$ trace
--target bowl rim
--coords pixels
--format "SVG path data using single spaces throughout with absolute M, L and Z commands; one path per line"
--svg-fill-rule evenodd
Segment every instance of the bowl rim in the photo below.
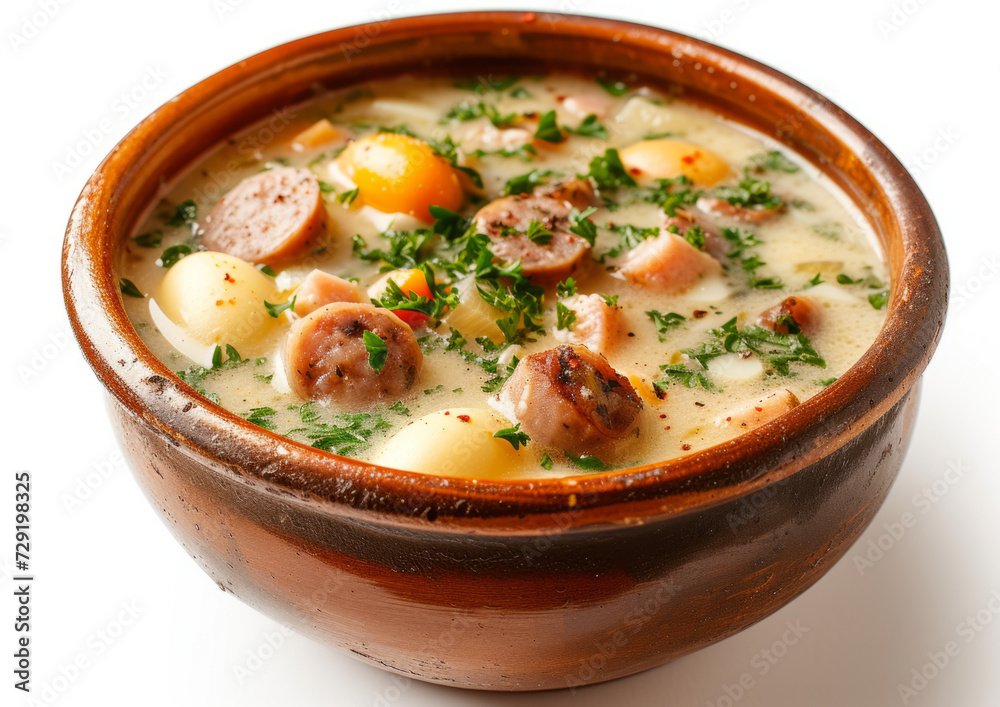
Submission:
M 856 120 L 816 92 L 772 68 L 731 51 L 670 30 L 600 17 L 514 11 L 479 11 L 401 17 L 382 21 L 378 41 L 408 33 L 446 32 L 473 24 L 484 29 L 517 26 L 583 37 L 621 46 L 662 46 L 662 52 L 682 50 L 685 57 L 734 66 L 742 78 L 800 107 L 860 158 L 878 186 L 901 237 L 899 272 L 893 272 L 887 318 L 870 348 L 835 383 L 772 422 L 713 447 L 670 460 L 594 474 L 538 479 L 488 480 L 434 476 L 386 468 L 320 451 L 267 431 L 209 401 L 182 382 L 144 346 L 125 313 L 108 236 L 113 228 L 116 184 L 127 176 L 131 160 L 140 159 L 162 132 L 176 126 L 178 110 L 193 106 L 236 80 L 292 55 L 304 62 L 319 49 L 353 37 L 355 26 L 319 33 L 267 49 L 209 76 L 157 109 L 124 137 L 89 178 L 70 217 L 63 249 L 63 291 L 72 327 L 87 361 L 112 397 L 166 441 L 218 472 L 269 493 L 307 503 L 319 511 L 382 524 L 487 533 L 534 533 L 558 526 L 562 530 L 601 523 L 637 523 L 688 512 L 744 496 L 799 471 L 851 441 L 899 402 L 916 383 L 939 339 L 947 302 L 947 260 L 940 231 L 925 197 L 895 156 Z

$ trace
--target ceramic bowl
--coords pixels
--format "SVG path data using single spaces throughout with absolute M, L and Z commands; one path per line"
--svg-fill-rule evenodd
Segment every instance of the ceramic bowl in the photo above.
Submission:
M 875 515 L 903 461 L 917 408 L 917 384 L 941 332 L 947 301 L 947 260 L 938 228 L 927 202 L 901 164 L 876 138 L 830 101 L 771 68 L 718 47 L 669 31 L 604 19 L 536 13 L 483 12 L 393 19 L 307 37 L 243 60 L 180 94 L 137 126 L 110 154 L 87 183 L 72 214 L 64 246 L 63 281 L 66 305 L 82 351 L 104 386 L 116 435 L 142 490 L 173 534 L 220 588 L 298 631 L 387 670 L 428 681 L 472 688 L 511 690 L 551 689 L 603 681 L 655 667 L 746 628 L 783 606 L 820 578 L 847 550 Z M 418 475 L 333 456 L 267 432 L 220 408 L 184 384 L 144 346 L 126 317 L 118 289 L 116 254 L 163 182 L 175 179 L 205 150 L 271 111 L 307 99 L 317 87 L 335 88 L 403 72 L 535 74 L 551 70 L 599 72 L 672 90 L 781 141 L 830 175 L 869 220 L 887 257 L 893 280 L 886 324 L 871 347 L 839 381 L 777 420 L 716 447 L 667 462 L 572 478 L 494 482 Z

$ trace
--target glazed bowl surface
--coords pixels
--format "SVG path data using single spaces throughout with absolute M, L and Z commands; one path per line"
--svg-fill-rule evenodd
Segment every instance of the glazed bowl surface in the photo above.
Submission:
M 522 12 L 478 12 L 394 19 L 302 38 L 237 63 L 189 89 L 150 115 L 114 149 L 87 183 L 73 211 L 64 245 L 63 282 L 66 305 L 82 352 L 107 390 L 109 415 L 138 484 L 171 531 L 220 588 L 304 634 L 399 674 L 462 687 L 507 690 L 551 689 L 604 681 L 654 667 L 726 637 L 769 615 L 813 584 L 842 556 L 875 515 L 902 463 L 917 408 L 917 384 L 941 333 L 947 301 L 947 259 L 930 206 L 898 160 L 855 120 L 821 96 L 775 70 L 715 46 L 664 30 L 604 19 Z M 539 73 L 551 70 L 586 72 L 648 82 L 706 106 L 788 146 L 821 169 L 846 193 L 870 223 L 889 262 L 892 281 L 886 324 L 869 350 L 838 382 L 778 419 L 731 441 L 669 462 L 571 478 L 479 482 L 403 472 L 321 452 L 263 430 L 210 402 L 183 383 L 143 345 L 124 312 L 119 293 L 116 254 L 164 183 L 174 181 L 206 150 L 255 121 L 324 90 L 414 71 L 441 74 Z

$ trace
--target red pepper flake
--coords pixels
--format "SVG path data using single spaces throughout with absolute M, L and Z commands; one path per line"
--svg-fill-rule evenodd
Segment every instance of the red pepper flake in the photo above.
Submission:
M 228 274 L 230 273 L 225 273 L 224 275 L 224 279 L 226 282 L 235 283 L 235 280 Z
M 445 410 L 444 415 L 450 415 L 450 411 L 446 411 Z
M 703 407 L 704 407 L 705 404 L 700 402 L 696 402 L 694 403 L 696 406 Z
M 762 412 L 762 407 L 755 406 L 754 410 L 755 409 L 758 412 Z
M 666 418 L 666 414 L 660 414 L 660 419 L 664 419 Z
M 458 419 L 464 422 L 469 423 L 471 419 L 469 415 L 465 414 L 464 414 L 456 416 Z
M 692 316 L 696 319 L 700 319 L 706 316 L 709 313 L 705 310 L 695 310 Z
M 730 416 L 726 418 L 727 423 L 728 422 L 732 420 L 732 417 Z
M 566 100 L 566 96 L 562 95 L 558 95 L 554 98 L 558 103 L 562 103 Z
M 221 299 L 216 301 L 216 306 L 222 306 L 224 302 Z
M 523 22 L 528 22 L 528 23 L 536 21 L 536 13 L 532 12 L 527 12 L 523 14 L 522 19 Z
M 681 445 L 682 450 L 687 451 L 691 449 L 691 445 L 686 443 Z
M 642 174 L 642 170 L 638 168 L 634 167 L 628 170 L 629 174 L 636 176 Z
M 701 156 L 701 154 L 698 150 L 691 154 L 693 155 L 686 155 L 681 158 L 681 161 L 688 165 L 693 164 L 695 160 Z
M 671 429 L 671 425 L 670 427 L 669 425 L 664 427 L 665 430 L 669 430 Z

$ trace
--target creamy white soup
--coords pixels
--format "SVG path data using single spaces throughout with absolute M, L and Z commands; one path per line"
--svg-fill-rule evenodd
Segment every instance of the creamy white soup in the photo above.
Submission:
M 869 348 L 884 320 L 889 285 L 887 271 L 864 221 L 830 182 L 793 153 L 707 110 L 640 84 L 563 75 L 533 77 L 399 78 L 320 95 L 303 105 L 279 111 L 218 147 L 164 193 L 125 247 L 119 262 L 123 302 L 144 343 L 189 385 L 216 403 L 266 429 L 329 452 L 416 472 L 487 479 L 571 475 L 657 462 L 702 450 L 770 422 L 831 384 Z

